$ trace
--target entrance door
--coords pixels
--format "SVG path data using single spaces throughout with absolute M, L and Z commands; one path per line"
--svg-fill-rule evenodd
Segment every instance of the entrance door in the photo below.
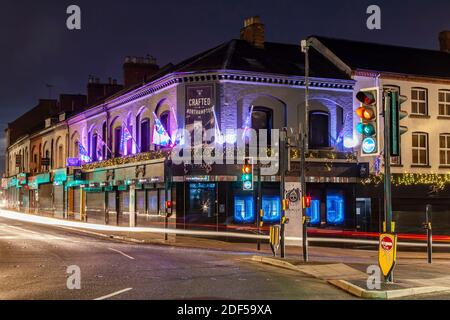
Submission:
M 370 226 L 371 214 L 371 199 L 369 198 L 357 198 L 356 201 L 356 228 L 358 231 L 362 231 L 364 232 L 369 231 Z

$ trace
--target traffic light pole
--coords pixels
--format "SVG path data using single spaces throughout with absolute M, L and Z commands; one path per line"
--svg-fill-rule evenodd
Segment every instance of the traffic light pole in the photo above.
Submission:
M 390 156 L 390 133 L 391 127 L 390 97 L 387 91 L 383 91 L 384 111 L 384 169 L 385 173 L 384 182 L 384 205 L 385 217 L 386 233 L 393 233 L 392 226 L 392 209 L 391 186 Z M 393 282 L 393 270 L 388 279 L 385 279 L 389 282 Z

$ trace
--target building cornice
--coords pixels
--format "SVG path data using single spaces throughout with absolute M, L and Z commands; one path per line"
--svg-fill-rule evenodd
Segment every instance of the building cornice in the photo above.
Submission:
M 217 70 L 213 71 L 173 73 L 172 73 L 117 97 L 115 97 L 101 104 L 67 119 L 67 123 L 71 125 L 92 117 L 120 106 L 131 103 L 152 95 L 170 87 L 187 83 L 198 83 L 216 81 L 220 83 L 225 82 L 230 82 L 249 83 L 278 86 L 294 87 L 305 88 L 305 81 L 304 77 L 275 74 L 249 72 L 236 70 Z M 352 91 L 355 83 L 355 80 L 335 79 L 310 77 L 310 88 L 334 90 Z

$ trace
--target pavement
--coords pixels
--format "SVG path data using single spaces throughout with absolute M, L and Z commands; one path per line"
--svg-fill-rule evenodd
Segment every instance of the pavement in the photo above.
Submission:
M 255 241 L 240 242 L 181 235 L 170 235 L 166 242 L 163 234 L 151 233 L 87 230 L 71 227 L 49 226 L 0 218 L 0 299 L 93 299 L 119 293 L 107 299 L 337 299 L 450 299 L 450 253 L 441 252 L 433 254 L 434 261 L 432 265 L 426 264 L 426 252 L 399 251 L 394 284 L 382 284 L 379 290 L 368 290 L 367 285 L 367 267 L 377 265 L 377 254 L 376 250 L 310 246 L 309 251 L 310 263 L 304 264 L 299 247 L 286 247 L 286 259 L 274 258 L 266 241 L 261 241 L 261 250 L 257 250 Z M 79 265 L 83 274 L 83 290 L 71 291 L 65 287 L 67 277 L 66 270 L 69 265 Z

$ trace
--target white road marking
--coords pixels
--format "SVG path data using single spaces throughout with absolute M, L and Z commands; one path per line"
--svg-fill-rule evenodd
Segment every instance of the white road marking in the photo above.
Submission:
M 121 294 L 129 291 L 133 289 L 134 288 L 126 288 L 128 289 L 124 289 L 110 294 L 105 296 L 94 299 L 95 300 L 99 301 L 100 300 L 105 300 L 110 298 Z
M 132 260 L 135 260 L 135 258 L 128 255 L 123 252 L 112 248 L 107 248 L 110 250 L 118 253 Z

